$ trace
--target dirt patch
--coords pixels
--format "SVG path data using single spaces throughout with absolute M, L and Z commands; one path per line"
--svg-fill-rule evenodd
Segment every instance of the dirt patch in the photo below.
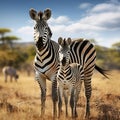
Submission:
M 4 87 L 0 85 L 0 90 L 4 89 L 2 88 Z

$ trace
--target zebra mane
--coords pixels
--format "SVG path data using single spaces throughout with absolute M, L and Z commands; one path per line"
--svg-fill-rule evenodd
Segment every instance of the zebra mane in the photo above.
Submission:
M 63 42 L 63 46 L 67 46 L 67 44 L 65 38 L 64 38 Z
M 40 11 L 39 10 L 38 15 L 40 18 L 41 19 L 42 19 L 43 13 L 44 12 Z

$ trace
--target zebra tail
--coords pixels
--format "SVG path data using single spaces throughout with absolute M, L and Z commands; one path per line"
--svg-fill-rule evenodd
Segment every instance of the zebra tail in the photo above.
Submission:
M 95 69 L 108 79 L 109 79 L 107 71 L 108 73 L 108 70 L 105 70 L 96 65 L 95 64 Z

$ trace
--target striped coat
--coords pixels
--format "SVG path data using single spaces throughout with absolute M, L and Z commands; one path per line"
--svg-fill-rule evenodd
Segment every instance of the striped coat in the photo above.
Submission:
M 81 87 L 82 82 L 84 79 L 84 70 L 82 66 L 80 64 L 74 63 L 68 64 L 70 63 L 66 63 L 64 67 L 61 62 L 60 66 L 60 70 L 59 68 L 57 76 L 58 82 L 58 92 L 59 102 L 58 100 L 59 118 L 61 114 L 62 109 L 61 111 L 62 105 L 62 96 L 64 96 L 66 109 L 66 118 L 68 115 L 68 98 L 70 94 L 70 101 L 71 111 L 72 117 L 77 117 L 77 114 L 76 107 L 79 97 L 79 95 Z
M 81 78 L 84 80 L 85 93 L 86 99 L 86 117 L 89 117 L 90 113 L 90 109 L 89 102 L 91 95 L 92 88 L 91 87 L 91 80 L 95 65 L 96 56 L 96 52 L 94 47 L 88 40 L 84 40 L 80 39 L 81 40 L 72 41 L 71 38 L 66 39 L 68 40 L 62 39 L 61 36 L 58 40 L 59 46 L 60 44 L 59 51 L 59 55 L 60 63 L 63 65 L 60 65 L 60 69 L 58 71 L 58 80 L 61 84 L 60 80 L 64 82 L 66 78 L 66 80 L 75 82 L 75 80 L 71 78 L 72 72 L 74 73 L 74 76 L 77 76 L 76 80 L 80 81 L 81 75 L 81 70 L 84 76 L 84 77 Z M 76 66 L 82 66 L 82 70 L 76 69 L 76 72 L 73 72 L 73 71 L 67 73 L 67 71 L 65 70 L 67 69 L 69 71 L 71 64 L 69 63 L 73 63 L 75 64 L 80 63 Z M 71 88 L 69 85 L 66 87 Z M 77 84 L 79 83 L 75 83 L 79 86 L 82 86 Z M 71 115 L 75 116 L 77 115 L 73 114 Z M 65 65 L 64 67 L 64 64 L 67 64 L 67 66 Z M 62 69 L 65 67 L 66 69 Z M 68 80 L 67 78 L 68 76 Z
M 35 74 L 35 78 L 38 82 L 41 90 L 41 115 L 43 118 L 45 111 L 46 92 L 46 79 L 49 79 L 52 83 L 52 92 L 53 110 L 53 116 L 55 117 L 57 114 L 56 104 L 57 102 L 57 81 L 56 79 L 57 71 L 59 67 L 58 52 L 59 46 L 56 42 L 51 40 L 52 33 L 47 23 L 47 20 L 49 20 L 51 16 L 51 10 L 49 9 L 44 10 L 46 11 L 41 11 L 37 13 L 37 11 L 33 9 L 30 9 L 30 16 L 35 22 L 36 23 L 34 27 L 34 38 L 36 50 L 36 54 L 34 62 Z M 87 40 L 83 41 L 79 40 L 74 40 L 76 41 L 73 41 L 70 47 L 71 51 L 70 56 L 70 61 L 71 63 L 75 63 L 75 62 L 83 65 L 85 69 L 86 79 L 84 83 L 85 83 L 86 93 L 86 97 L 89 98 L 90 96 L 91 89 L 90 86 L 87 86 L 88 79 L 91 79 L 92 74 L 94 69 L 94 67 L 105 76 L 104 71 L 97 66 L 95 64 L 95 57 L 96 51 L 95 53 L 94 46 Z

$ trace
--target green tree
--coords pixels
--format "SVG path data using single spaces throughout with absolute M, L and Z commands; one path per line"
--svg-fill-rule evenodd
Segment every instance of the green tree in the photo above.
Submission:
M 8 32 L 11 32 L 11 30 L 7 28 L 0 28 L 0 35 L 1 35 L 0 39 L 2 42 L 3 45 L 4 43 L 4 34 Z
M 15 36 L 6 36 L 2 39 L 4 39 L 5 42 L 6 40 L 6 44 L 9 44 L 10 48 L 13 49 L 13 41 L 21 39 Z
M 112 47 L 118 50 L 120 50 L 120 42 L 115 42 L 117 43 L 112 44 Z
M 15 36 L 6 36 L 4 35 L 8 32 L 11 32 L 11 30 L 7 28 L 0 28 L 0 32 L 1 38 L 0 36 L 0 41 L 2 41 L 2 44 L 3 48 L 7 48 L 6 47 L 8 44 L 12 50 L 13 48 L 13 42 L 14 40 L 18 40 L 21 39 Z

